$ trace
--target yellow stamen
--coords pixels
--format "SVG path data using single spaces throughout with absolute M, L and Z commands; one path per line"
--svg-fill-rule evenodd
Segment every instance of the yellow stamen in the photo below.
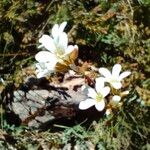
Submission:
M 96 96 L 96 101 L 99 102 L 103 99 L 103 95 L 100 93 L 99 92 Z

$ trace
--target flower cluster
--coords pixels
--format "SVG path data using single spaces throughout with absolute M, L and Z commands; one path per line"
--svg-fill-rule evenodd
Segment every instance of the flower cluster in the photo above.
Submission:
M 65 26 L 66 28 L 67 22 L 63 22 L 63 23 L 59 25 L 57 24 L 54 25 L 52 29 L 51 34 L 50 36 L 45 34 L 39 39 L 39 43 L 41 43 L 42 44 L 38 47 L 41 48 L 43 47 L 48 50 L 39 51 L 35 56 L 35 58 L 38 62 L 36 65 L 37 70 L 36 70 L 38 78 L 43 77 L 50 74 L 54 72 L 60 72 L 65 71 L 70 68 L 71 65 L 74 64 L 74 60 L 77 58 L 78 54 L 78 47 L 77 45 L 73 46 L 74 45 L 68 45 L 68 39 L 67 35 L 64 31 Z
M 61 25 L 55 24 L 52 29 L 51 34 L 50 36 L 45 34 L 39 39 L 39 43 L 41 43 L 42 44 L 38 47 L 41 48 L 43 47 L 47 50 L 43 50 L 39 52 L 35 55 L 35 59 L 39 62 L 35 64 L 37 69 L 36 71 L 37 75 L 38 78 L 46 76 L 54 72 L 63 72 L 68 70 L 69 69 L 78 70 L 74 63 L 74 62 L 78 55 L 78 46 L 76 45 L 68 45 L 68 39 L 67 35 L 64 31 L 65 28 L 67 24 L 67 22 L 63 22 Z M 83 91 L 87 96 L 87 100 L 81 101 L 78 108 L 84 110 L 90 108 L 91 106 L 95 106 L 98 111 L 103 111 L 106 107 L 106 115 L 110 114 L 113 110 L 115 108 L 122 105 L 121 98 L 129 93 L 129 91 L 119 92 L 122 87 L 122 80 L 126 77 L 130 75 L 131 73 L 130 71 L 126 71 L 121 73 L 121 65 L 116 63 L 110 72 L 107 68 L 101 67 L 103 68 L 99 68 L 99 72 L 101 76 L 95 79 L 95 88 L 93 88 L 88 85 L 81 86 Z M 107 95 L 107 100 L 106 98 Z
M 130 75 L 131 73 L 130 71 L 126 71 L 120 74 L 121 70 L 121 65 L 119 64 L 115 64 L 111 72 L 106 68 L 101 68 L 100 67 L 99 72 L 102 76 L 96 78 L 95 83 L 95 88 L 93 88 L 87 85 L 84 85 L 82 88 L 83 92 L 89 97 L 85 100 L 80 102 L 79 107 L 79 109 L 85 110 L 86 109 L 90 108 L 90 107 L 95 105 L 95 106 L 98 111 L 102 111 L 106 106 L 106 113 L 107 115 L 110 114 L 113 108 L 119 105 L 121 105 L 121 97 L 128 94 L 130 92 L 126 91 L 118 94 L 115 94 L 119 92 L 117 90 L 121 89 L 122 85 L 122 80 L 126 77 Z M 104 98 L 109 94 L 111 90 L 112 96 L 109 96 L 109 101 Z M 105 82 L 107 84 L 109 84 L 109 86 L 105 86 Z

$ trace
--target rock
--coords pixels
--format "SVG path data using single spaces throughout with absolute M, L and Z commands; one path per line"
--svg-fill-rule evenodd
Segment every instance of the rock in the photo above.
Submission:
M 95 108 L 91 108 L 87 110 L 79 110 L 78 105 L 80 102 L 86 99 L 86 95 L 81 91 L 81 84 L 82 86 L 84 80 L 80 77 L 78 81 L 77 78 L 70 78 L 71 80 L 72 86 L 69 82 L 69 80 L 65 81 L 59 85 L 59 84 L 55 86 L 55 84 L 50 82 L 44 78 L 40 79 L 37 79 L 32 77 L 27 80 L 21 87 L 21 88 L 13 91 L 7 90 L 7 92 L 3 92 L 7 95 L 11 95 L 8 97 L 3 97 L 3 100 L 7 101 L 7 103 L 3 102 L 3 106 L 7 104 L 6 111 L 8 115 L 7 115 L 9 119 L 8 120 L 11 124 L 15 124 L 26 125 L 33 128 L 40 129 L 44 130 L 47 129 L 55 123 L 60 124 L 68 125 L 66 126 L 73 124 L 78 121 L 82 122 L 87 118 L 88 121 L 99 118 L 100 117 L 102 113 L 98 112 Z M 11 94 L 8 93 L 10 92 Z
M 70 119 L 76 116 L 77 111 L 79 102 L 85 99 L 86 97 L 78 87 L 77 91 L 73 90 L 73 86 L 72 88 L 68 88 L 63 86 L 56 85 L 56 88 L 55 86 L 44 79 L 34 79 L 34 77 L 30 78 L 22 85 L 20 89 L 13 91 L 13 99 L 8 106 L 9 110 L 8 111 L 15 115 L 14 117 L 18 116 L 18 119 L 21 120 L 21 124 L 36 128 L 45 128 L 46 125 L 57 120 L 57 121 L 62 118 Z M 63 85 L 68 85 L 68 81 Z M 15 123 L 12 118 L 11 123 Z M 84 79 L 80 79 L 82 83 Z M 71 82 L 75 85 L 74 81 Z

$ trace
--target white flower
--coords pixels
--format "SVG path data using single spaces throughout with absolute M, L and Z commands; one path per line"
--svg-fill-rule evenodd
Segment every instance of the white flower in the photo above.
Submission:
M 120 74 L 121 70 L 121 65 L 119 64 L 115 64 L 112 70 L 112 74 L 107 68 L 101 68 L 99 69 L 100 75 L 101 73 L 104 77 L 105 81 L 111 84 L 113 88 L 114 87 L 115 89 L 119 89 L 123 86 L 122 85 L 121 81 L 126 77 L 130 75 L 131 73 L 130 71 L 126 71 Z
M 65 50 L 64 51 L 66 52 L 62 53 L 56 52 L 57 53 L 52 53 L 48 51 L 41 51 L 39 52 L 35 55 L 35 59 L 40 63 L 46 63 L 47 69 L 50 70 L 56 70 L 56 65 L 58 69 L 58 71 L 61 67 L 63 71 L 63 67 L 67 67 L 72 64 L 73 64 L 74 61 L 77 57 L 78 49 L 77 45 L 73 46 L 71 45 Z M 61 65 L 62 63 L 62 67 Z
M 85 91 L 85 95 L 86 93 L 88 97 L 86 100 L 80 102 L 79 106 L 79 110 L 80 109 L 84 110 L 89 108 L 94 105 L 95 105 L 95 106 L 98 111 L 102 111 L 105 107 L 105 97 L 109 94 L 110 90 L 110 88 L 108 87 L 104 87 L 104 82 L 101 78 L 97 78 L 96 80 L 95 89 L 92 88 L 88 86 L 84 86 L 82 89 L 84 93 Z
M 67 22 L 64 22 L 60 24 L 60 26 L 57 24 L 54 25 L 52 29 L 52 33 L 51 31 L 52 36 L 56 43 L 58 43 L 59 38 L 60 34 L 62 34 L 64 31 L 65 26 L 66 28 Z
M 38 64 L 45 63 L 45 68 L 39 69 L 36 71 L 41 75 L 39 76 L 43 75 L 43 76 L 47 74 L 47 72 L 49 73 L 54 71 L 57 69 L 55 68 L 63 70 L 63 68 L 67 67 L 73 63 L 77 56 L 78 51 L 78 47 L 76 44 L 75 46 L 71 45 L 68 46 L 68 38 L 66 33 L 64 32 L 63 31 L 67 23 L 65 22 L 63 22 L 60 26 L 57 24 L 54 25 L 52 29 L 52 36 L 46 35 L 44 34 L 39 40 L 39 41 L 41 44 L 40 48 L 41 47 L 45 47 L 48 51 L 41 51 L 35 55 L 35 58 L 38 62 Z
M 119 95 L 115 95 L 112 97 L 112 101 L 114 104 L 118 104 L 120 102 L 121 98 Z
M 42 63 L 37 63 L 36 66 L 37 69 L 36 70 L 37 76 L 36 74 L 37 78 L 39 78 L 44 77 L 51 74 L 51 73 L 55 72 L 55 66 L 51 66 L 53 65 L 49 63 L 44 63 L 40 62 Z
M 67 49 L 68 43 L 68 39 L 67 34 L 63 32 L 63 33 L 60 34 L 58 39 L 57 44 L 55 41 L 51 36 L 47 35 L 44 34 L 39 40 L 39 41 L 42 45 L 43 46 L 53 54 L 57 55 L 59 57 L 63 54 L 67 52 L 67 53 L 71 52 L 69 50 L 71 49 Z
M 52 73 L 53 72 L 55 72 L 55 66 L 57 62 L 55 58 L 55 57 L 52 56 L 50 52 L 46 51 L 42 51 L 38 53 L 37 53 L 35 57 L 35 59 L 39 62 L 35 64 L 37 65 L 35 65 L 37 69 L 36 68 L 37 78 L 40 78 Z
M 65 27 L 67 24 L 67 22 L 62 22 L 64 23 L 60 24 L 60 26 L 57 24 L 54 25 L 51 32 L 52 36 L 44 35 L 39 39 L 39 41 L 41 44 L 39 47 L 39 48 L 44 47 L 49 50 L 51 51 L 50 47 L 51 49 L 51 46 L 52 48 L 51 43 L 53 44 L 53 43 L 57 45 L 59 42 L 59 38 L 62 33 L 66 33 L 63 31 Z
M 44 57 L 43 59 L 43 63 L 44 61 L 48 62 L 46 61 L 51 61 L 52 57 L 54 57 L 57 62 L 62 60 L 60 59 L 67 59 L 67 55 L 71 53 L 74 49 L 78 49 L 77 45 L 73 46 L 74 45 L 69 45 L 68 47 L 68 38 L 66 33 L 64 32 L 63 31 L 67 23 L 65 22 L 63 22 L 59 27 L 58 24 L 55 24 L 52 29 L 52 37 L 48 35 L 46 35 L 44 34 L 39 40 L 39 41 L 42 45 L 43 46 L 49 51 L 49 54 L 44 51 L 40 52 L 40 54 L 38 53 L 36 56 L 37 61 L 39 61 L 38 56 L 41 55 L 46 56 Z M 45 60 L 45 57 L 48 59 Z M 49 60 L 48 58 L 49 56 Z
M 70 53 L 72 49 L 71 50 L 70 45 L 68 48 L 68 38 L 66 33 L 64 32 L 63 31 L 67 23 L 68 22 L 63 22 L 60 26 L 57 24 L 56 24 L 53 26 L 51 36 L 45 34 L 39 39 L 39 43 L 41 43 L 40 47 L 44 47 L 52 53 L 58 56 L 59 57 L 63 55 L 65 52 L 65 54 Z

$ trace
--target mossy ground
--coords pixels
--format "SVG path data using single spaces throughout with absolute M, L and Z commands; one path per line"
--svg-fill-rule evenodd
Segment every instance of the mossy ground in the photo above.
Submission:
M 99 118 L 98 122 L 94 121 L 89 124 L 88 125 L 86 117 L 84 122 L 78 123 L 71 126 L 64 124 L 66 125 L 57 124 L 53 130 L 51 128 L 46 131 L 37 131 L 24 126 L 17 127 L 8 124 L 5 118 L 4 111 L 1 107 L 0 149 L 15 149 L 19 150 L 46 149 L 60 149 L 72 147 L 72 149 L 87 149 L 114 150 L 129 149 L 150 150 L 150 96 L 150 79 L 149 77 L 150 69 L 149 65 L 150 61 L 150 15 L 150 4 L 148 0 L 141 0 L 135 1 L 131 0 L 91 1 L 74 0 L 54 1 L 44 1 L 36 2 L 31 0 L 19 1 L 20 0 L 12 1 L 4 0 L 0 2 L 0 19 L 2 20 L 0 24 L 0 64 L 1 62 L 0 71 L 1 75 L 6 83 L 15 83 L 15 88 L 19 87 L 23 80 L 28 74 L 32 74 L 32 69 L 23 69 L 35 63 L 34 56 L 37 52 L 38 38 L 44 33 L 50 33 L 50 30 L 53 24 L 67 21 L 68 23 L 67 30 L 70 42 L 79 46 L 79 58 L 85 61 L 90 62 L 98 67 L 110 67 L 117 63 L 122 64 L 124 70 L 131 70 L 132 74 L 126 81 L 127 85 L 129 85 L 130 94 L 124 99 L 124 104 L 114 115 L 107 117 L 106 116 Z M 1 85 L 1 91 L 6 87 Z

